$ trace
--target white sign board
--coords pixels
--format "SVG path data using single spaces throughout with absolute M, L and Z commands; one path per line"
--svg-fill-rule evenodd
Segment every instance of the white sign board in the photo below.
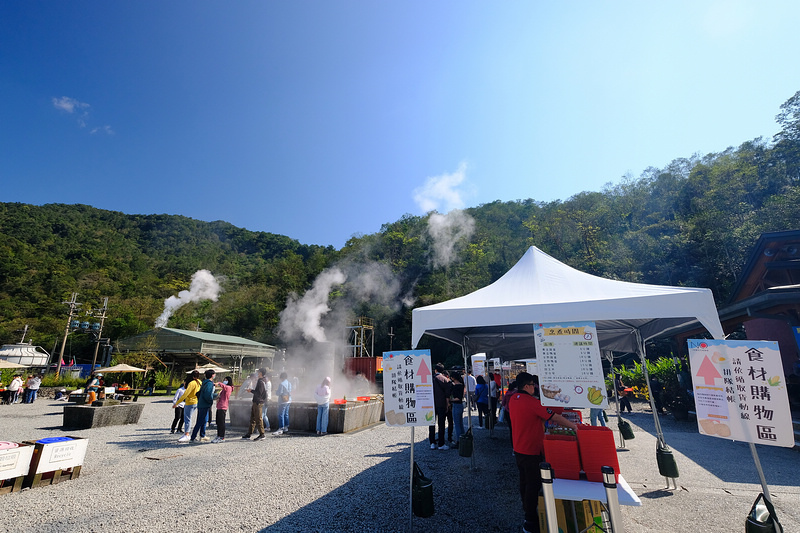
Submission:
M 774 341 L 754 341 L 710 340 L 688 340 L 689 353 L 698 425 L 701 434 L 734 440 L 776 446 L 794 447 L 794 437 L 786 385 L 778 343 Z
M 88 444 L 88 439 L 77 437 L 69 437 L 70 440 L 42 444 L 37 442 L 37 448 L 40 454 L 34 474 L 38 474 L 58 470 L 62 470 L 82 465 L 86 452 Z
M 0 480 L 4 480 L 27 475 L 28 473 L 34 449 L 31 445 L 20 444 L 18 447 L 8 448 L 0 450 Z
M 604 408 L 608 406 L 596 327 L 595 322 L 585 321 L 583 322 L 549 323 L 534 324 L 534 328 L 541 401 L 543 405 L 577 408 Z
M 476 354 L 471 356 L 472 364 L 472 373 L 474 377 L 481 376 L 486 376 L 486 354 Z
M 406 351 L 383 352 L 384 388 L 384 404 L 386 424 L 390 426 L 430 426 L 434 420 L 433 375 L 431 364 L 430 350 L 412 350 Z

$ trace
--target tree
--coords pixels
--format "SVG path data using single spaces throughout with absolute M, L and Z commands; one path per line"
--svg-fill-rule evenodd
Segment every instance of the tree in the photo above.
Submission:
M 795 94 L 780 106 L 780 111 L 775 118 L 781 129 L 774 137 L 776 144 L 776 150 L 785 163 L 787 174 L 794 180 L 800 179 L 800 90 Z

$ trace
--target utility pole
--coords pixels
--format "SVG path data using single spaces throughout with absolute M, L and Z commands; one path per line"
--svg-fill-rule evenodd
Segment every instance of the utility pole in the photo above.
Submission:
M 390 327 L 390 332 L 388 335 L 390 338 L 390 351 L 394 350 L 393 349 L 393 339 L 394 335 L 393 331 L 393 327 Z
M 82 305 L 81 303 L 77 303 L 76 301 L 78 293 L 72 293 L 71 300 L 62 302 L 62 303 L 70 306 L 69 316 L 65 330 L 65 334 L 63 339 L 59 357 L 57 364 L 57 376 L 60 376 L 64 352 L 68 334 L 69 334 L 73 315 L 76 309 Z
M 97 358 L 99 346 L 101 341 L 103 328 L 108 306 L 108 297 L 104 297 L 103 308 L 95 311 L 101 313 L 100 318 L 100 328 L 97 334 L 96 340 L 93 360 L 91 368 L 93 372 L 94 370 Z

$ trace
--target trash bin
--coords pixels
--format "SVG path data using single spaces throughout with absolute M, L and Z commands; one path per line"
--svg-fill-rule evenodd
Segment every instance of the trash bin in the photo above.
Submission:
M 431 517 L 434 513 L 434 502 L 433 495 L 432 480 L 425 477 L 419 466 L 414 461 L 414 470 L 412 486 L 412 510 L 415 515 L 422 518 Z

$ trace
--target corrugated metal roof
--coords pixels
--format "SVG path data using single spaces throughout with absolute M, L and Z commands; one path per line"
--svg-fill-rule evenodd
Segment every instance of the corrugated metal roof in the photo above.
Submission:
M 270 345 L 261 343 L 248 339 L 236 336 L 232 336 L 212 333 L 177 329 L 164 327 L 160 330 L 180 335 L 195 338 L 203 341 L 207 341 L 223 343 L 238 344 L 254 346 L 273 347 Z

